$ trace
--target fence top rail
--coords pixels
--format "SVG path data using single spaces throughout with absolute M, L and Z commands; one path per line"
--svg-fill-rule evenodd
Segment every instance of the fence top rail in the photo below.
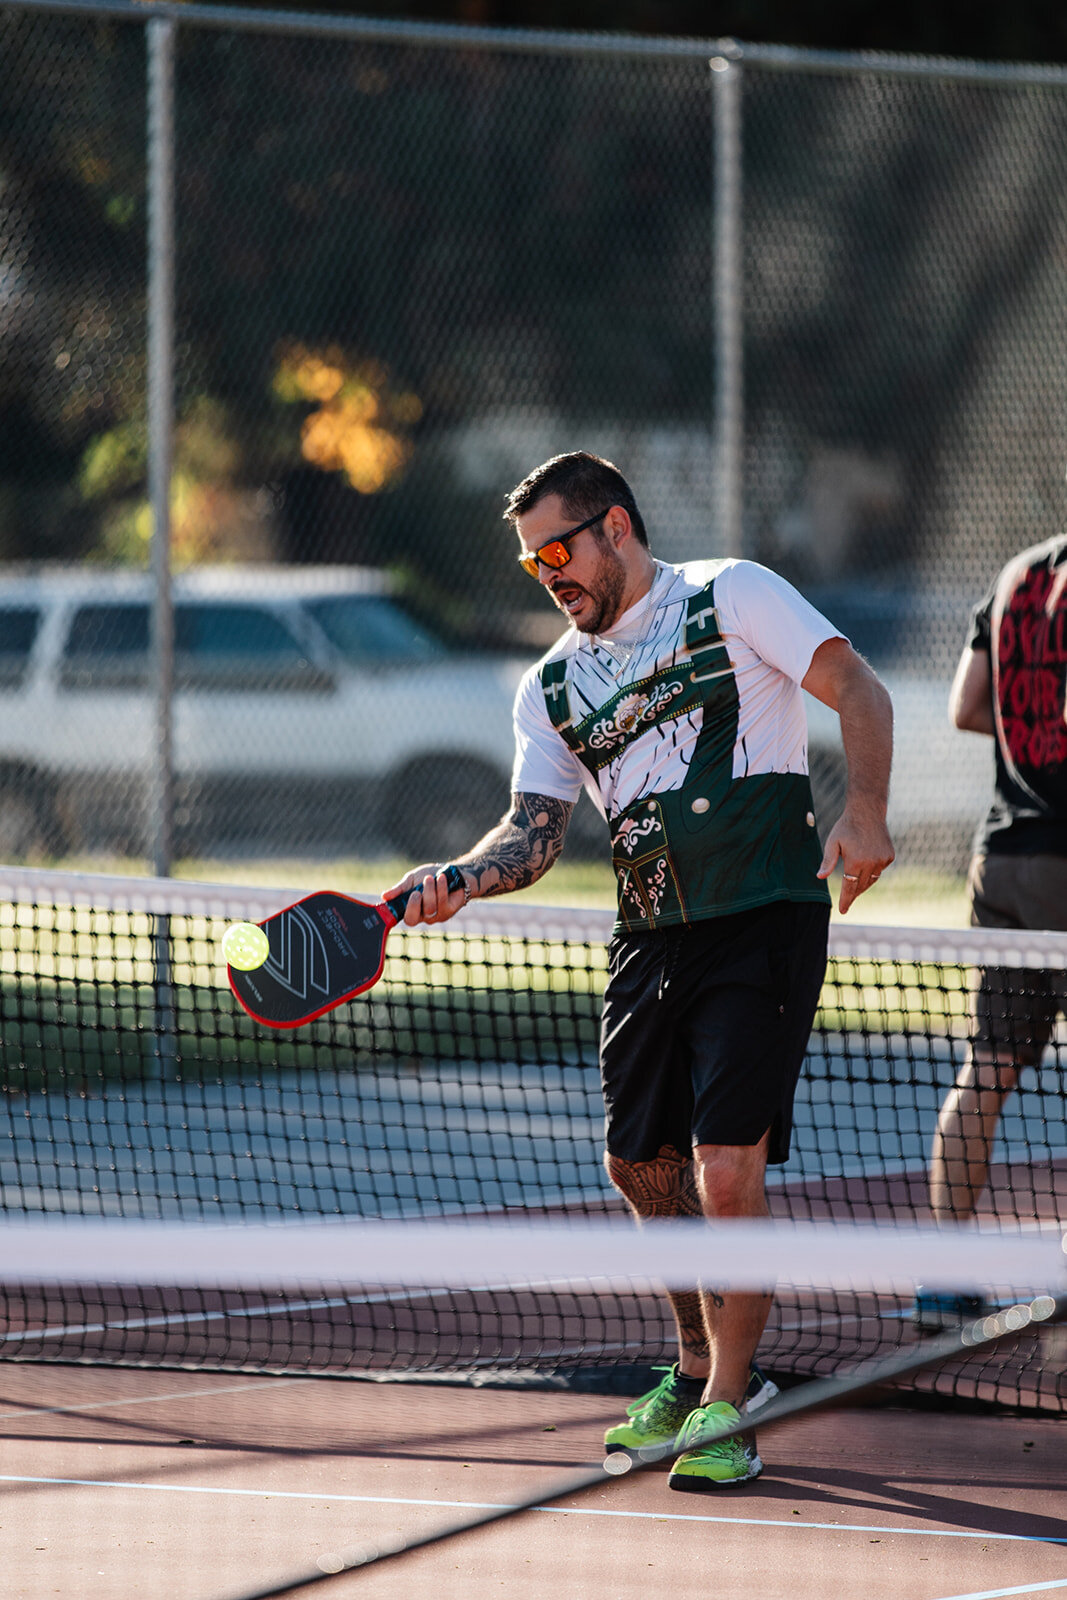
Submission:
M 513 53 L 611 57 L 629 56 L 701 61 L 716 53 L 714 44 L 694 38 L 483 26 L 383 19 L 358 15 L 340 15 L 182 2 L 178 0 L 0 0 L 0 10 L 25 10 L 105 18 L 143 23 L 156 17 L 186 26 L 247 32 L 276 32 L 347 39 L 363 42 L 509 51 Z
M 977 61 L 968 59 L 870 52 L 854 52 L 747 43 L 737 40 L 624 34 L 379 19 L 360 15 L 335 15 L 167 0 L 0 0 L 0 10 L 22 10 L 115 19 L 141 23 L 161 18 L 186 26 L 249 32 L 276 32 L 349 39 L 364 42 L 503 51 L 512 53 L 694 61 L 705 60 L 721 70 L 726 64 L 774 71 L 840 75 L 861 73 L 909 79 L 949 80 L 1009 88 L 1067 86 L 1067 65 Z

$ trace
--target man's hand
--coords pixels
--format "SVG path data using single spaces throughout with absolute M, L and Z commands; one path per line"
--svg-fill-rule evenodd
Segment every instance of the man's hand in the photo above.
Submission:
M 450 919 L 467 903 L 467 897 L 462 889 L 448 890 L 444 868 L 431 863 L 415 868 L 401 880 L 383 893 L 382 898 L 388 900 L 414 886 L 418 886 L 407 903 L 403 919 L 406 925 L 413 927 L 421 923 L 437 925 Z M 460 871 L 469 876 L 461 866 Z
M 843 872 L 839 909 L 841 913 L 846 913 L 857 897 L 877 882 L 882 872 L 894 860 L 894 850 L 884 819 L 875 808 L 865 814 L 850 805 L 845 810 L 829 833 L 818 877 L 827 879 L 840 860 Z

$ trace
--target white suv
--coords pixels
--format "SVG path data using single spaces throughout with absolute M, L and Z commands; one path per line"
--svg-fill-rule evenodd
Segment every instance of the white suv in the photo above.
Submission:
M 379 841 L 413 859 L 444 857 L 466 846 L 506 810 L 513 740 L 510 708 L 524 662 L 450 651 L 405 609 L 381 574 L 358 568 L 209 567 L 175 577 L 174 755 L 178 844 L 183 851 L 256 843 L 278 851 L 320 849 L 356 851 Z M 80 847 L 145 849 L 147 776 L 155 759 L 154 701 L 149 648 L 151 581 L 147 574 L 83 568 L 0 574 L 0 859 Z

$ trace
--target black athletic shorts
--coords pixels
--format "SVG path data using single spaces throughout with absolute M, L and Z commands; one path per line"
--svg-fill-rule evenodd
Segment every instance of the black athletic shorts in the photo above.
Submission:
M 806 1050 L 826 968 L 829 908 L 826 904 L 782 901 L 692 924 L 655 931 L 617 934 L 612 941 L 601 1029 L 600 1061 L 606 1112 L 607 1152 L 629 1162 L 654 1159 L 665 1145 L 687 1154 L 695 1144 L 754 1146 L 770 1128 L 768 1162 L 781 1165 L 789 1155 L 794 1091 Z
M 1061 970 L 1023 969 L 990 966 L 982 969 L 975 999 L 973 1046 L 977 1053 L 1002 1065 L 1014 1064 L 1023 1067 L 1039 1063 L 1060 1015 L 1067 1015 L 1067 973 Z M 1020 929 L 1067 930 L 1067 858 L 1060 856 L 995 854 L 972 859 L 969 876 L 972 925 L 994 929 Z

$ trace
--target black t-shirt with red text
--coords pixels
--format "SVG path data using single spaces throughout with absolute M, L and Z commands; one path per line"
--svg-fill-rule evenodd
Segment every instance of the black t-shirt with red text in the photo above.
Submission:
M 975 849 L 983 853 L 1067 855 L 1067 722 L 1065 718 L 1065 686 L 1067 682 L 1067 536 L 1061 536 L 1020 554 L 1003 569 L 988 597 L 975 612 L 970 640 L 971 649 L 989 652 L 996 731 L 996 773 L 994 802 L 978 832 Z

